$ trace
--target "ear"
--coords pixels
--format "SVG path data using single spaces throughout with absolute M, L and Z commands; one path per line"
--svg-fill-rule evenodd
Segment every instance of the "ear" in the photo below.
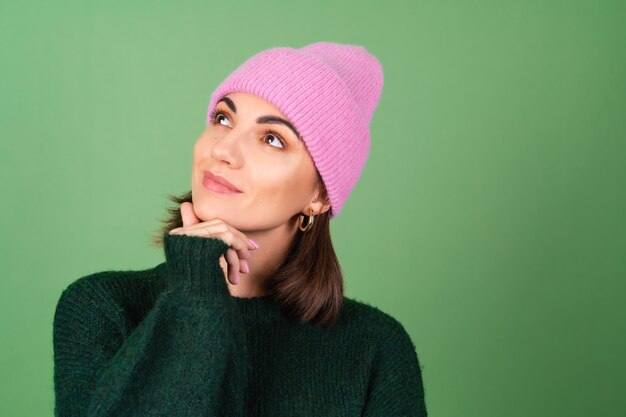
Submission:
M 315 213 L 317 213 L 317 215 L 324 213 L 329 210 L 331 206 L 330 205 L 329 203 L 323 204 L 324 203 L 319 203 L 319 209 L 316 205 L 312 207 Z
M 331 206 L 329 202 L 327 197 L 323 199 L 321 195 L 320 196 L 321 191 L 319 185 L 318 185 L 315 190 L 313 199 L 307 205 L 303 210 L 303 214 L 309 216 L 309 208 L 313 209 L 315 215 L 318 215 L 324 213 L 329 210 Z

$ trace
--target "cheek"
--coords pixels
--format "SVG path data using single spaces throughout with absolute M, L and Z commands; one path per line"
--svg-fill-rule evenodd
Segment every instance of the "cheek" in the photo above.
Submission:
M 274 210 L 290 212 L 294 210 L 298 210 L 299 206 L 303 204 L 310 192 L 305 184 L 309 184 L 297 169 L 286 167 L 279 164 L 274 164 L 271 166 L 267 166 L 264 173 L 258 176 L 254 182 L 257 193 L 257 198 L 264 201 L 264 205 L 271 205 Z
M 203 158 L 207 155 L 210 150 L 209 143 L 210 142 L 202 138 L 199 138 L 195 143 L 193 147 L 193 155 L 194 161 L 198 161 L 199 159 Z

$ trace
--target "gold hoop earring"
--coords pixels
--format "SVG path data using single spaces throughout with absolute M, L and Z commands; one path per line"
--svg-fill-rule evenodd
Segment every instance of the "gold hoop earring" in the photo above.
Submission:
M 300 215 L 299 220 L 299 227 L 301 231 L 305 232 L 311 229 L 312 226 L 314 221 L 314 216 L 313 214 L 314 212 L 312 208 L 309 208 L 309 213 L 307 225 L 304 228 L 302 225 L 304 219 L 304 215 Z

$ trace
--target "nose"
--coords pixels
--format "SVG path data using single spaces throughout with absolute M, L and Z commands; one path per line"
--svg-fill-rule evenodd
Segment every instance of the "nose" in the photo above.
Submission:
M 231 130 L 227 133 L 214 139 L 213 145 L 211 151 L 211 155 L 215 160 L 224 162 L 235 168 L 240 166 L 241 162 L 241 150 L 240 148 L 242 139 L 242 135 L 234 130 Z

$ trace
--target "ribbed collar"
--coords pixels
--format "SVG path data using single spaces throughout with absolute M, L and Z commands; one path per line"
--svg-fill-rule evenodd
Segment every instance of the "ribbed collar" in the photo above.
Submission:
M 270 295 L 255 297 L 243 298 L 231 296 L 242 315 L 244 322 L 249 325 L 254 325 L 262 323 L 273 322 L 280 320 L 286 320 L 276 303 L 272 299 Z
M 272 322 L 279 320 L 287 320 L 287 317 L 283 315 L 281 311 L 270 295 L 245 298 L 232 296 L 230 297 L 241 313 L 245 323 L 253 326 L 261 323 Z M 166 282 L 167 266 L 165 261 L 154 268 L 160 281 L 161 285 L 165 285 Z

